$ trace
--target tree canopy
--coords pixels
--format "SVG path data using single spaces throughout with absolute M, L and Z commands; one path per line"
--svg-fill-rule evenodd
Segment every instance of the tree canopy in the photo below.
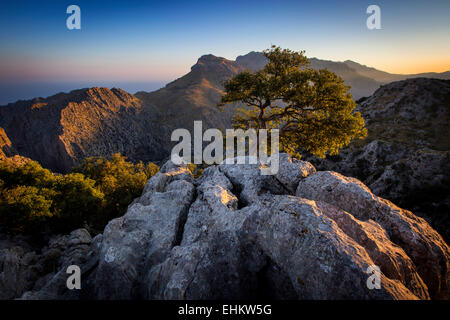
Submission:
M 362 138 L 367 135 L 364 120 L 359 112 L 354 111 L 356 105 L 347 87 L 339 76 L 325 69 L 315 70 L 309 67 L 309 62 L 303 51 L 297 52 L 273 46 L 263 52 L 268 61 L 264 68 L 256 72 L 244 71 L 224 83 L 224 92 L 218 107 L 235 102 L 241 102 L 246 104 L 246 108 L 238 108 L 232 122 L 235 129 L 267 129 L 270 133 L 271 129 L 279 129 L 280 145 L 286 152 L 293 153 L 307 151 L 318 157 L 323 157 L 328 154 L 337 154 L 341 148 L 349 144 L 352 139 Z

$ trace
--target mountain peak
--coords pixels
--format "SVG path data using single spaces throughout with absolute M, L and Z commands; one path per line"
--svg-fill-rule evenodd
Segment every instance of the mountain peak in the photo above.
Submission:
M 216 56 L 212 54 L 206 54 L 204 55 L 203 55 L 199 58 L 197 63 L 201 62 L 205 63 L 206 62 L 215 62 L 219 61 L 226 60 L 225 58 Z
M 239 65 L 243 67 L 245 69 L 249 69 L 253 71 L 255 71 L 263 68 L 266 64 L 268 60 L 267 59 L 262 52 L 258 52 L 252 51 L 245 55 L 239 56 L 236 58 L 235 62 Z
M 232 61 L 225 59 L 226 58 L 216 56 L 212 54 L 208 54 L 200 57 L 197 62 L 191 69 L 192 70 L 197 67 L 207 67 L 214 66 L 222 64 L 231 63 Z
M 219 75 L 219 74 L 228 76 L 233 74 L 237 74 L 242 69 L 235 62 L 222 57 L 218 57 L 209 53 L 208 55 L 204 55 L 200 57 L 195 65 L 191 67 L 191 71 L 195 73 L 199 72 L 202 74 L 212 74 Z

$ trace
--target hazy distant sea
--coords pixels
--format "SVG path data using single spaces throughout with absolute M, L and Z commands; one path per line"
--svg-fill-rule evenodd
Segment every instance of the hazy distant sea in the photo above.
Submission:
M 26 100 L 38 97 L 47 97 L 62 92 L 69 92 L 73 90 L 97 86 L 97 87 L 120 88 L 130 93 L 135 93 L 139 91 L 153 91 L 166 86 L 164 85 L 170 81 L 152 82 L 145 82 L 101 81 L 86 81 L 82 82 L 30 82 L 10 83 L 0 82 L 0 105 L 4 105 L 21 100 Z

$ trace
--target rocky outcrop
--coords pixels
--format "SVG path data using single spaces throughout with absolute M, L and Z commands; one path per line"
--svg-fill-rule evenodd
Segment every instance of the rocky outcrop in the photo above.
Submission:
M 12 155 L 14 152 L 11 147 L 11 142 L 7 136 L 3 128 L 0 127 L 0 159 L 3 159 Z
M 73 265 L 85 266 L 82 270 L 85 271 L 87 266 L 86 263 L 90 256 L 92 239 L 88 232 L 84 229 L 80 229 L 73 231 L 70 235 L 60 236 L 56 236 L 50 239 L 48 245 L 41 249 L 35 248 L 27 244 L 29 242 L 17 237 L 14 239 L 0 239 L 0 299 L 10 299 L 22 297 L 22 299 L 72 299 L 77 297 L 76 293 L 67 289 L 66 283 L 68 266 Z
M 448 130 L 450 98 L 450 80 L 415 78 L 391 83 L 380 88 L 371 96 L 358 105 L 357 110 L 361 112 L 369 130 L 369 139 L 386 141 L 403 145 L 413 150 L 422 149 L 445 150 L 449 149 L 450 134 Z
M 326 202 L 344 210 L 357 219 L 364 221 L 373 221 L 383 228 L 387 238 L 402 247 L 417 267 L 418 272 L 427 284 L 430 291 L 437 297 L 448 297 L 450 286 L 450 262 L 448 258 L 450 251 L 441 236 L 423 219 L 406 210 L 401 209 L 390 202 L 376 196 L 364 185 L 357 179 L 345 177 L 335 172 L 322 171 L 301 181 L 298 186 L 296 196 Z M 429 261 L 436 261 L 430 266 Z
M 8 165 L 15 166 L 19 166 L 24 164 L 29 161 L 31 159 L 18 155 L 16 150 L 12 147 L 12 144 L 3 128 L 0 127 L 0 161 L 8 163 Z
M 100 299 L 118 299 L 137 298 L 141 297 L 142 279 L 152 265 L 165 260 L 170 251 L 175 245 L 179 244 L 189 207 L 193 199 L 195 190 L 192 179 L 187 168 L 175 167 L 169 162 L 161 168 L 160 172 L 149 182 L 144 193 L 140 199 L 130 206 L 126 214 L 122 217 L 112 220 L 105 229 L 98 255 L 98 266 L 91 280 L 91 289 L 94 296 Z
M 224 164 L 208 167 L 199 179 L 194 179 L 186 165 L 178 166 L 169 161 L 149 180 L 141 197 L 132 202 L 124 216 L 110 221 L 103 233 L 92 240 L 86 235 L 85 240 L 67 241 L 67 248 L 58 260 L 58 269 L 42 277 L 47 285 L 23 285 L 8 296 L 26 299 L 58 298 L 63 299 L 248 299 L 263 298 L 288 299 L 449 299 L 450 251 L 440 235 L 430 227 L 426 221 L 384 199 L 377 197 L 361 182 L 334 172 L 318 171 L 308 162 L 296 160 L 282 153 L 279 174 L 275 176 L 261 175 L 262 164 Z M 68 261 L 75 264 L 79 262 L 83 273 L 81 290 L 63 290 L 66 278 L 62 276 Z M 380 269 L 380 288 L 369 289 L 367 282 L 374 265 Z M 84 262 L 70 254 L 75 249 L 68 244 L 73 243 L 77 249 L 91 242 L 89 250 L 84 251 Z M 78 238 L 87 231 L 77 231 L 67 239 Z M 26 271 L 32 265 L 21 262 Z M 11 273 L 0 279 L 11 279 Z
M 357 107 L 364 117 L 369 134 L 368 138 L 363 141 L 356 141 L 338 155 L 324 159 L 315 159 L 307 157 L 318 169 L 336 171 L 348 176 L 352 176 L 361 180 L 378 195 L 386 198 L 426 219 L 442 234 L 448 243 L 450 236 L 450 220 L 448 214 L 450 207 L 450 137 L 448 128 L 450 121 L 450 82 L 445 80 L 419 78 L 396 82 L 383 86 L 370 97 L 362 102 Z

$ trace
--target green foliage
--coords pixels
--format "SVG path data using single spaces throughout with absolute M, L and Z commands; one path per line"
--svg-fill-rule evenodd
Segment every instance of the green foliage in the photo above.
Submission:
M 280 147 L 291 154 L 301 151 L 307 151 L 318 157 L 323 157 L 327 154 L 337 154 L 341 148 L 349 144 L 352 139 L 363 138 L 368 134 L 364 126 L 364 120 L 359 112 L 354 112 L 356 105 L 341 78 L 335 74 L 325 69 L 317 70 L 309 68 L 309 60 L 304 56 L 304 52 L 296 52 L 274 46 L 264 52 L 269 61 L 264 68 L 256 72 L 245 71 L 232 78 L 225 83 L 225 93 L 222 97 L 218 107 L 235 102 L 244 102 L 248 108 L 240 108 L 233 119 L 233 127 L 246 130 L 250 128 L 271 130 L 280 129 Z
M 81 227 L 92 222 L 105 206 L 104 195 L 99 189 L 95 187 L 95 181 L 86 177 L 82 174 L 77 173 L 73 173 L 62 176 L 56 176 L 53 186 L 53 190 L 55 193 L 53 197 L 55 211 L 58 215 L 58 219 L 54 221 L 53 229 L 57 230 L 68 231 L 72 230 L 77 227 Z
M 13 167 L 4 162 L 0 162 L 0 178 L 2 182 L 0 186 L 0 224 L 3 230 L 11 234 L 22 233 L 37 235 L 56 232 L 64 232 L 82 226 L 104 205 L 104 195 L 94 186 L 96 182 L 80 174 L 56 175 L 43 168 L 37 162 L 31 161 L 19 167 Z
M 132 200 L 140 195 L 147 180 L 160 169 L 152 163 L 145 165 L 143 163 L 133 164 L 119 154 L 114 154 L 110 160 L 103 158 L 91 158 L 87 159 L 71 173 L 64 175 L 53 174 L 48 170 L 41 167 L 37 162 L 31 161 L 19 167 L 14 167 L 4 162 L 0 162 L 0 226 L 4 232 L 14 234 L 21 233 L 40 235 L 61 232 L 68 232 L 76 228 L 89 226 L 93 232 L 102 230 L 106 223 L 113 218 L 123 214 Z
M 37 233 L 42 232 L 47 228 L 46 224 L 54 214 L 51 210 L 52 202 L 51 198 L 49 197 L 49 190 L 41 189 L 31 186 L 18 186 L 1 193 L 0 202 L 0 223 L 3 229 L 11 233 Z
M 141 194 L 147 180 L 159 171 L 159 167 L 150 162 L 146 166 L 141 162 L 136 164 L 126 161 L 126 157 L 114 153 L 109 160 L 99 157 L 86 158 L 80 165 L 72 171 L 83 174 L 96 182 L 95 186 L 105 195 L 106 204 L 100 215 L 98 215 L 96 221 L 92 221 L 95 227 L 101 227 L 111 219 L 124 213 L 128 205 L 137 197 Z
M 4 182 L 6 187 L 10 187 L 20 185 L 32 186 L 41 187 L 47 187 L 51 186 L 54 180 L 54 175 L 48 170 L 41 167 L 39 163 L 34 161 L 30 161 L 19 167 L 14 167 L 10 165 L 6 162 L 0 162 L 0 177 Z

